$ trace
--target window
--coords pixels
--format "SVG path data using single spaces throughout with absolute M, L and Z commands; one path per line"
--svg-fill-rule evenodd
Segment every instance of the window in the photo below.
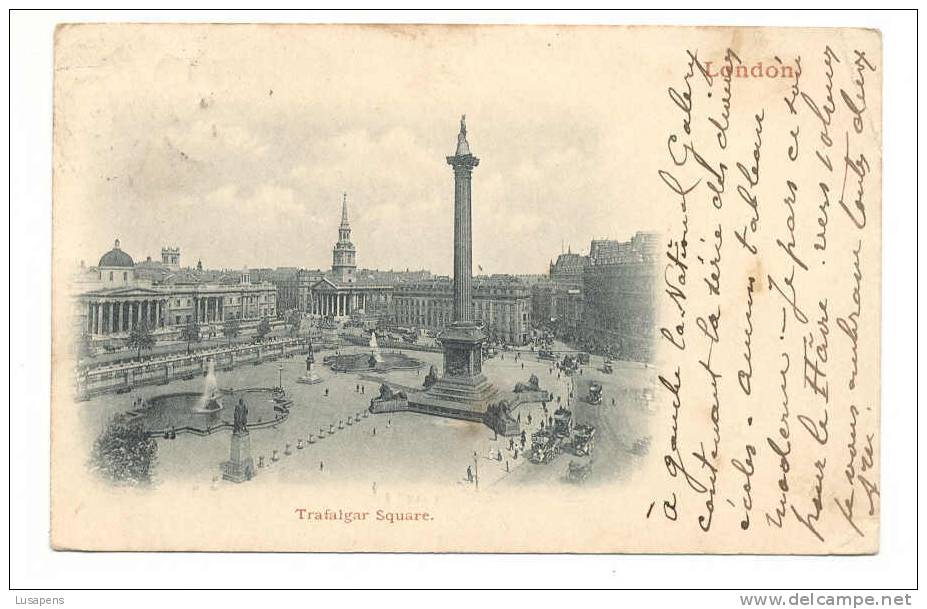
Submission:
M 114 274 L 111 270 L 109 273 L 109 281 L 112 282 L 114 278 Z
M 127 272 L 123 272 L 123 281 L 127 281 Z

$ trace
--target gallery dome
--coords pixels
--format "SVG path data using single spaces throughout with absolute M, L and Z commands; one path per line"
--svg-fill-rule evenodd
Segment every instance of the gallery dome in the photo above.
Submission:
M 120 249 L 120 242 L 117 238 L 114 244 L 114 248 L 103 255 L 99 262 L 98 267 L 104 267 L 111 268 L 115 267 L 122 268 L 130 268 L 134 267 L 134 262 L 131 256 Z

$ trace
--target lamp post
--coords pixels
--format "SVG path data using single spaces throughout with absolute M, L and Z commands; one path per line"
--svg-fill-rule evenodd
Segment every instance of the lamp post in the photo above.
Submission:
M 278 386 L 281 390 L 283 389 L 282 380 L 282 373 L 284 368 L 282 364 L 278 366 L 279 378 L 279 382 Z
M 475 485 L 475 490 L 478 491 L 479 489 L 479 479 L 478 458 L 477 451 L 474 451 L 473 457 L 474 461 Z

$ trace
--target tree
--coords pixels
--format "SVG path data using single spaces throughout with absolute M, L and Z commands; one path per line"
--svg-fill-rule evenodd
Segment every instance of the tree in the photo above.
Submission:
M 199 325 L 194 321 L 190 321 L 182 328 L 179 339 L 187 343 L 187 353 L 189 356 L 191 349 L 191 343 L 198 342 L 201 340 Z
M 230 346 L 233 338 L 239 337 L 240 331 L 240 324 L 238 319 L 231 318 L 224 321 L 222 329 L 223 335 L 228 341 Z
M 296 335 L 301 327 L 302 321 L 302 313 L 297 309 L 293 309 L 287 315 L 286 322 L 288 329 L 290 335 Z
M 157 443 L 137 424 L 127 424 L 117 414 L 107 425 L 95 442 L 91 454 L 91 467 L 102 475 L 119 484 L 143 484 L 151 481 L 151 473 L 157 457 Z
M 91 336 L 85 331 L 80 334 L 77 345 L 78 358 L 81 359 L 93 356 L 94 353 Z
M 142 319 L 140 323 L 135 326 L 131 331 L 127 343 L 128 347 L 137 350 L 138 359 L 141 359 L 141 352 L 144 350 L 149 351 L 155 346 L 156 340 L 151 331 L 146 320 Z
M 269 320 L 264 316 L 259 323 L 255 331 L 256 336 L 259 341 L 263 341 L 265 337 L 269 334 L 271 330 Z

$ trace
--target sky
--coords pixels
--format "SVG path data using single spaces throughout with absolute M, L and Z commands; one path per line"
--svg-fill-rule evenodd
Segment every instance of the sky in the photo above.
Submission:
M 653 129 L 641 111 L 649 101 L 626 93 L 644 88 L 628 54 L 581 29 L 545 28 L 402 27 L 180 26 L 122 27 L 80 26 L 59 29 L 56 43 L 56 128 L 55 207 L 59 253 L 94 265 L 117 237 L 134 260 L 159 259 L 161 246 L 180 246 L 182 264 L 221 268 L 293 266 L 328 269 L 337 232 L 342 194 L 346 191 L 358 265 L 365 268 L 426 269 L 447 275 L 452 268 L 453 174 L 444 157 L 453 154 L 461 114 L 466 114 L 471 151 L 482 160 L 472 176 L 473 268 L 488 273 L 543 273 L 564 247 L 584 252 L 593 238 L 629 239 L 635 231 L 655 229 L 646 199 L 656 180 L 655 172 L 639 167 L 639 141 Z

